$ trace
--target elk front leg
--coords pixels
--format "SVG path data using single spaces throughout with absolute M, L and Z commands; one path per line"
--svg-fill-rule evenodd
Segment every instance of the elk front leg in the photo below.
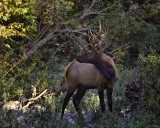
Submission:
M 104 89 L 98 89 L 98 91 L 100 102 L 102 113 L 105 111 L 105 107 L 104 96 Z
M 112 96 L 113 88 L 109 88 L 108 86 L 107 91 L 108 106 L 110 111 L 112 112 Z

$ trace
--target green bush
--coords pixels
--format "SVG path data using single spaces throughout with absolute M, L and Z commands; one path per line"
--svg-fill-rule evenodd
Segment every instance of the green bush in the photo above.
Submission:
M 143 102 L 146 103 L 146 106 L 155 110 L 156 110 L 160 109 L 160 94 L 159 96 L 160 90 L 160 55 L 155 53 L 153 53 L 147 56 L 140 55 L 139 60 L 139 62 L 142 68 L 142 73 L 141 71 L 142 79 L 142 94 Z
M 4 43 L 7 47 L 11 48 L 15 47 L 14 48 L 21 42 L 16 42 L 22 40 L 22 38 L 27 37 L 33 37 L 33 34 L 37 31 L 36 29 L 37 25 L 36 20 L 36 13 L 35 4 L 36 6 L 35 0 L 28 2 L 21 0 L 2 0 L 0 3 L 0 39 L 1 43 Z M 21 47 L 22 49 L 22 46 Z
M 60 57 L 57 55 L 55 55 L 55 49 L 49 48 L 48 47 L 41 50 L 36 54 L 27 60 L 23 59 L 20 59 L 16 58 L 15 60 L 9 58 L 13 57 L 13 53 L 9 54 L 5 54 L 5 56 L 1 55 L 0 54 L 0 58 L 4 58 L 1 62 L 0 69 L 0 82 L 1 88 L 0 92 L 5 100 L 9 99 L 11 100 L 12 99 L 21 100 L 26 97 L 29 97 L 31 92 L 31 86 L 36 84 L 36 80 L 40 80 L 40 84 L 37 87 L 37 92 L 41 92 L 46 89 L 48 88 L 56 90 L 59 90 L 60 87 L 58 87 L 62 78 L 66 59 L 66 57 Z M 61 64 L 58 64 L 62 61 L 65 61 Z M 50 56 L 46 54 L 49 54 L 53 56 Z M 45 54 L 47 56 L 41 56 Z

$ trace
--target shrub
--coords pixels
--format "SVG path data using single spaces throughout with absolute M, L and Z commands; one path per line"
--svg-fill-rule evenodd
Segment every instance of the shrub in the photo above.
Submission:
M 141 55 L 140 54 L 139 61 L 139 62 L 142 68 L 141 77 L 142 75 L 142 95 L 143 101 L 147 107 L 151 108 L 157 110 L 155 109 L 160 109 L 160 94 L 159 96 L 160 90 L 160 55 L 156 54 L 157 53 L 153 53 L 147 56 Z

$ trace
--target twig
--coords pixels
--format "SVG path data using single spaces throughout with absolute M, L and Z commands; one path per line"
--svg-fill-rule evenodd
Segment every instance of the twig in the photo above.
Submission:
M 91 30 L 98 27 L 94 26 L 89 26 L 85 28 L 82 28 L 72 29 L 68 29 L 58 30 L 54 32 L 57 33 L 68 33 L 66 32 L 71 33 L 80 33 L 81 34 L 83 32 Z
M 40 81 L 41 80 L 37 79 L 36 84 L 31 86 L 32 97 L 35 97 L 37 93 L 37 87 L 40 83 Z
M 112 51 L 110 52 L 113 53 L 125 47 L 126 48 L 128 48 L 132 46 L 134 44 L 132 43 L 129 42 L 129 43 L 123 45 Z
M 106 8 L 102 9 L 99 11 L 91 11 L 93 7 L 96 3 L 101 2 L 101 0 L 96 0 L 98 1 L 94 0 L 93 0 L 91 4 L 87 10 L 86 10 L 84 14 L 82 14 L 82 16 L 78 19 L 82 20 L 86 17 L 90 16 L 91 15 L 107 15 L 103 12 L 105 12 L 109 9 L 116 5 L 118 3 L 116 2 L 115 1 L 113 5 Z
M 38 35 L 37 38 L 34 42 L 29 45 L 30 48 L 34 46 L 45 34 L 49 28 L 51 26 L 49 25 L 48 25 L 45 27 L 44 28 Z
M 28 102 L 24 107 L 23 105 L 22 110 L 26 108 L 34 102 L 32 101 Z
M 47 88 L 46 90 L 44 90 L 41 94 L 36 97 L 28 99 L 28 101 L 33 101 L 38 99 L 45 94 L 48 90 Z
M 21 59 L 10 68 L 0 79 L 1 80 L 14 68 L 19 64 L 25 60 L 25 58 L 23 58 Z
M 46 90 L 44 90 L 41 94 L 36 97 L 31 98 L 26 100 L 25 102 L 29 102 L 24 106 L 23 105 L 22 110 L 26 108 L 30 105 L 34 103 L 34 101 L 38 99 L 45 94 L 48 90 L 47 88 Z M 38 81 L 37 81 L 38 83 L 40 82 Z
M 37 43 L 39 41 L 49 28 L 50 27 L 50 23 L 49 25 L 45 26 L 38 35 L 37 38 L 37 40 L 33 43 Z
M 87 10 L 85 12 L 80 18 L 80 20 L 84 19 L 85 17 L 95 13 L 96 12 L 92 13 L 94 12 L 90 12 L 92 8 L 96 3 L 100 2 L 101 1 L 93 0 L 91 4 Z

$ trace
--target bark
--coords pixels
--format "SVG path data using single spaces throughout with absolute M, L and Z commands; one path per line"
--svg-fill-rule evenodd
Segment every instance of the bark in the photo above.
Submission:
M 24 54 L 26 57 L 29 57 L 33 54 L 41 47 L 47 43 L 51 40 L 55 38 L 58 34 L 69 33 L 83 34 L 83 33 L 87 31 L 91 31 L 93 29 L 97 27 L 93 26 L 89 26 L 85 28 L 70 29 L 65 29 L 59 30 L 55 29 L 57 30 L 50 33 L 45 37 L 38 42 L 33 45 L 32 47 L 27 50 L 26 51 Z
M 56 37 L 55 33 L 53 32 L 51 33 L 50 33 L 44 38 L 37 43 L 32 46 L 25 54 L 24 52 L 25 56 L 29 57 L 33 54 L 41 47 L 47 43 L 51 40 Z
M 29 57 L 33 54 L 41 47 L 53 39 L 56 38 L 57 34 L 68 33 L 84 34 L 84 32 L 91 31 L 95 28 L 96 28 L 98 27 L 91 26 L 85 27 L 87 28 L 83 28 L 67 29 L 59 30 L 60 25 L 59 27 L 58 25 L 58 27 L 54 29 L 54 31 L 48 34 L 42 39 L 41 40 L 39 39 L 33 43 L 29 44 L 29 47 L 25 49 L 24 56 L 28 58 Z M 95 15 L 96 14 L 98 15 L 106 11 L 106 9 L 98 11 L 98 12 L 92 10 L 92 8 L 99 2 L 103 2 L 100 0 L 93 0 L 89 8 L 85 11 L 84 10 L 84 14 L 82 14 L 82 16 L 78 19 L 77 20 L 78 23 L 80 19 L 81 20 L 82 20 L 87 17 L 91 15 Z M 68 25 L 70 21 L 70 19 L 68 22 L 60 24 L 63 25 Z M 48 30 L 48 26 L 47 29 L 45 30 Z M 42 33 L 44 34 L 43 31 Z M 76 20 L 75 21 L 76 23 Z

